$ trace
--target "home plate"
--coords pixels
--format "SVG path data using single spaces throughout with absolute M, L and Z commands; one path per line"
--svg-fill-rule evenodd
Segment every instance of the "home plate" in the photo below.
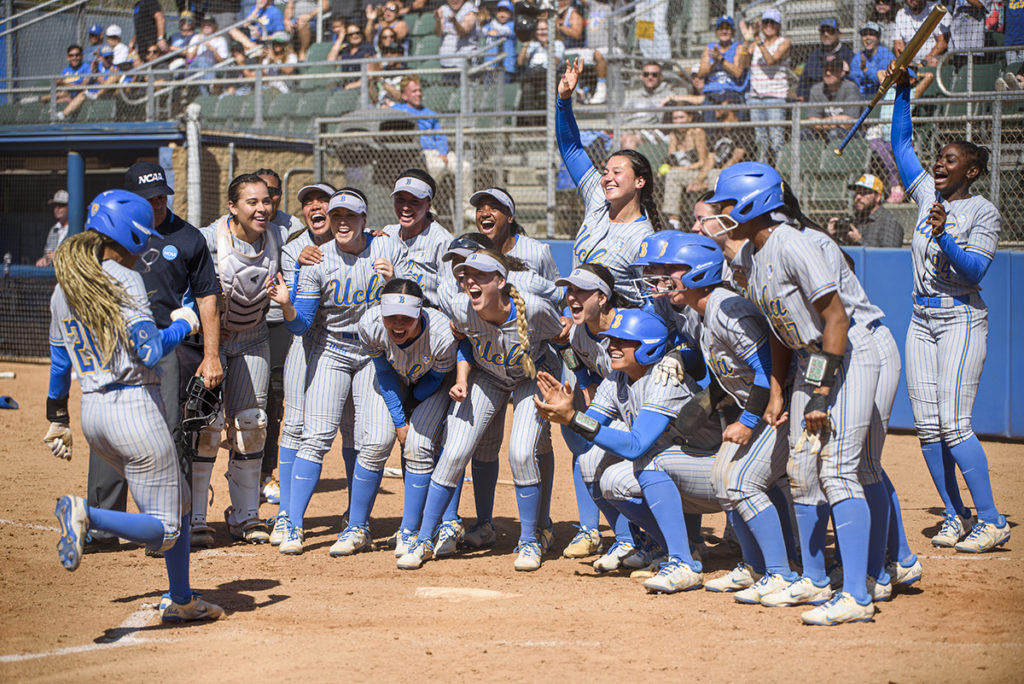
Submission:
M 520 596 L 519 594 L 476 588 L 450 587 L 420 587 L 415 590 L 414 596 L 418 598 L 440 599 L 455 601 L 510 598 Z

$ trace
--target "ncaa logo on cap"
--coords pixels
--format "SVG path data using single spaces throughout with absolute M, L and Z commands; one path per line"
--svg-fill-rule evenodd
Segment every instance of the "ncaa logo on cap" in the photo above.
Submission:
M 157 181 L 165 181 L 164 173 L 159 172 L 150 173 L 139 176 L 137 181 L 139 185 L 143 185 Z

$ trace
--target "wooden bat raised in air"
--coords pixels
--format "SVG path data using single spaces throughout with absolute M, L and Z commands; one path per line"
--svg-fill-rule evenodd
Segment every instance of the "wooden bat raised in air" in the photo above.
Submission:
M 943 18 L 947 10 L 942 4 L 937 3 L 918 30 L 895 61 L 895 68 L 882 82 L 877 91 L 857 121 L 850 129 L 841 143 L 833 152 L 837 155 L 841 155 L 843 150 L 854 136 L 873 109 L 893 84 L 901 67 L 908 67 L 916 56 L 924 43 L 933 32 Z

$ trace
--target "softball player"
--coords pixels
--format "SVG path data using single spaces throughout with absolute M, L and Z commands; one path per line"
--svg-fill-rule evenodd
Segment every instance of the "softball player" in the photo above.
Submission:
M 229 531 L 234 538 L 256 544 L 269 542 L 269 529 L 259 515 L 262 460 L 267 431 L 266 401 L 269 378 L 269 339 L 266 317 L 269 304 L 265 285 L 279 273 L 281 244 L 279 231 L 268 228 L 273 209 L 266 182 L 254 174 L 243 174 L 232 180 L 228 190 L 229 215 L 202 229 L 220 280 L 223 294 L 221 309 L 221 353 L 225 374 L 223 389 L 223 419 L 203 429 L 193 464 L 193 535 L 199 538 L 197 545 L 212 545 L 212 530 L 207 523 L 206 496 L 215 459 L 219 448 L 221 431 L 226 424 L 232 445 L 227 473 L 231 506 L 224 512 Z
M 955 546 L 956 551 L 978 553 L 991 550 L 1009 541 L 1010 528 L 996 507 L 992 493 L 986 455 L 971 426 L 971 415 L 986 354 L 988 326 L 987 309 L 980 295 L 980 283 L 993 258 L 1001 227 L 1000 213 L 987 199 L 970 193 L 972 183 L 987 172 L 988 150 L 963 140 L 948 143 L 939 152 L 929 176 L 913 152 L 909 79 L 903 72 L 896 92 L 891 139 L 902 183 L 919 207 L 918 220 L 911 242 L 914 273 L 914 307 L 906 341 L 907 385 L 924 458 L 945 507 L 945 521 L 931 543 L 943 547 Z M 959 467 L 971 493 L 977 513 L 977 523 L 962 540 L 971 520 L 957 490 L 954 464 Z
M 400 558 L 407 552 L 419 528 L 435 458 L 435 448 L 450 402 L 446 380 L 456 364 L 456 343 L 447 317 L 436 309 L 423 307 L 424 293 L 415 281 L 396 278 L 383 287 L 379 305 L 370 309 L 359 323 L 359 335 L 376 370 L 376 381 L 363 409 L 363 440 L 355 473 L 349 526 L 367 528 L 370 510 L 382 477 L 384 465 L 396 438 L 401 445 L 404 465 L 405 495 L 402 520 L 396 540 L 395 556 Z
M 466 397 L 453 404 L 447 420 L 445 446 L 433 473 L 419 533 L 413 547 L 397 562 L 400 569 L 416 569 L 433 554 L 433 532 L 485 430 L 500 414 L 511 397 L 514 412 L 509 457 L 515 487 L 521 527 L 515 570 L 526 571 L 539 569 L 542 556 L 537 527 L 542 491 L 538 455 L 540 447 L 549 436 L 550 425 L 540 418 L 531 399 L 536 389 L 536 367 L 556 369 L 559 361 L 548 342 L 562 331 L 558 312 L 549 303 L 519 290 L 508 281 L 508 268 L 502 255 L 489 249 L 471 254 L 453 270 L 462 283 L 463 293 L 457 296 L 453 306 L 453 326 L 467 338 L 460 346 L 460 358 L 474 364 Z
M 436 192 L 436 183 L 429 173 L 420 169 L 408 169 L 400 174 L 395 183 L 392 195 L 398 223 L 386 226 L 382 229 L 386 234 L 404 243 L 408 251 L 408 267 L 411 278 L 420 285 L 427 300 L 434 304 L 438 303 L 439 270 L 441 266 L 441 258 L 453 238 L 450 232 L 437 222 L 431 210 L 432 200 Z
M 591 442 L 600 458 L 605 452 L 626 459 L 606 466 L 599 477 L 602 497 L 610 501 L 623 515 L 656 539 L 668 555 L 656 574 L 646 579 L 643 586 L 651 593 L 672 593 L 698 588 L 703 579 L 701 562 L 692 559 L 684 512 L 704 513 L 721 510 L 711 485 L 711 470 L 721 439 L 717 430 L 707 428 L 708 413 L 696 396 L 700 390 L 692 380 L 663 384 L 653 376 L 656 362 L 667 352 L 670 331 L 664 322 L 652 313 L 636 309 L 618 309 L 609 329 L 600 334 L 608 338 L 612 372 L 600 385 L 586 413 L 574 410 L 571 389 L 546 372 L 538 375 L 538 387 L 544 399 L 534 398 L 542 418 L 567 426 L 581 438 L 574 451 Z M 611 427 L 612 420 L 623 420 L 624 429 Z
M 787 469 L 793 492 L 801 544 L 803 576 L 788 587 L 768 594 L 761 599 L 762 605 L 822 604 L 800 615 L 806 624 L 828 625 L 873 619 L 875 609 L 866 582 L 871 514 L 858 476 L 874 405 L 880 362 L 876 345 L 866 327 L 850 321 L 847 311 L 851 307 L 820 257 L 818 247 L 801 232 L 773 218 L 772 212 L 784 207 L 785 182 L 772 167 L 756 162 L 741 162 L 723 171 L 708 202 L 718 208 L 718 221 L 738 239 L 748 238 L 740 256 L 748 281 L 748 296 L 768 319 L 778 339 L 797 356 L 797 379 L 790 405 L 790 438 L 792 453 Z M 824 538 L 830 504 L 844 565 L 843 588 L 832 597 L 824 565 Z M 789 368 L 783 352 L 773 362 L 773 369 Z M 781 407 L 769 405 L 768 417 L 782 415 Z
M 554 282 L 559 276 L 558 269 L 548 245 L 525 235 L 522 226 L 515 220 L 515 203 L 508 191 L 498 186 L 473 193 L 469 203 L 476 209 L 475 218 L 477 230 L 488 237 L 501 253 L 520 259 L 539 275 L 549 281 Z
M 296 453 L 301 445 L 303 418 L 303 404 L 307 363 L 312 346 L 312 340 L 304 336 L 294 336 L 289 333 L 291 340 L 285 362 L 283 381 L 286 411 L 282 423 L 278 459 L 280 498 L 278 513 L 274 518 L 270 539 L 271 545 L 279 545 L 286 535 L 291 485 L 291 475 Z M 328 217 L 329 199 L 337 190 L 325 182 L 302 187 L 296 196 L 301 206 L 306 230 L 294 236 L 282 247 L 281 270 L 284 280 L 293 296 L 297 286 L 299 271 L 302 266 L 311 266 L 323 259 L 322 246 L 332 239 Z M 349 441 L 348 448 L 352 447 L 352 430 L 342 430 L 343 440 Z
M 320 476 L 324 456 L 330 448 L 342 422 L 344 404 L 351 391 L 356 426 L 362 425 L 362 411 L 371 392 L 374 376 L 358 334 L 358 322 L 379 298 L 383 285 L 397 275 L 403 276 L 406 250 L 401 243 L 389 237 L 375 237 L 366 231 L 366 198 L 359 190 L 344 188 L 329 198 L 328 213 L 334 243 L 323 247 L 323 261 L 300 270 L 293 306 L 286 283 L 280 277 L 268 286 L 269 295 L 281 304 L 289 330 L 296 335 L 307 335 L 312 343 L 305 381 L 302 439 L 292 470 L 288 528 L 279 548 L 283 554 L 298 554 L 302 552 L 304 514 Z M 349 555 L 372 547 L 372 541 L 365 527 L 348 524 L 329 551 L 332 556 Z M 358 466 L 354 466 L 350 480 L 354 483 Z
M 155 224 L 150 202 L 129 191 L 111 190 L 98 195 L 90 205 L 84 231 L 65 240 L 55 254 L 54 265 L 58 283 L 52 296 L 50 333 L 51 373 L 46 412 L 50 425 L 44 440 L 56 457 L 71 460 L 72 444 L 67 405 L 72 371 L 76 372 L 82 387 L 82 430 L 91 448 L 125 477 L 140 513 L 128 513 L 87 506 L 85 499 L 71 494 L 58 498 L 55 513 L 62 527 L 57 549 L 62 565 L 73 572 L 79 565 L 87 532 L 92 529 L 127 538 L 164 553 L 170 589 L 160 604 L 160 616 L 165 623 L 219 618 L 224 610 L 192 593 L 189 582 L 189 493 L 164 416 L 156 365 L 187 335 L 199 330 L 198 316 L 188 307 L 171 311 L 172 325 L 159 331 L 153 321 L 142 277 L 131 268 L 146 251 Z
M 637 306 L 642 299 L 634 284 L 640 273 L 634 264 L 642 241 L 660 226 L 660 216 L 653 197 L 653 175 L 649 160 L 634 150 L 619 150 L 607 158 L 604 170 L 600 171 L 593 166 L 581 143 L 579 130 L 573 114 L 571 99 L 584 65 L 578 58 L 573 62 L 568 62 L 565 73 L 559 83 L 556 107 L 556 133 L 561 156 L 584 202 L 586 215 L 573 245 L 573 267 L 592 262 L 603 264 L 612 272 L 617 284 L 617 290 L 627 303 Z

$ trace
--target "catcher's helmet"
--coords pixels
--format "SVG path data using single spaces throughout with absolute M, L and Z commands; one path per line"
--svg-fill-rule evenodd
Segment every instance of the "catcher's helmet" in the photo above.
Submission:
M 98 195 L 89 206 L 85 226 L 86 230 L 94 230 L 111 238 L 134 255 L 139 256 L 145 252 L 154 229 L 154 213 L 149 201 L 130 191 L 117 189 L 106 191 Z
M 600 334 L 605 337 L 636 341 L 641 342 L 635 352 L 636 361 L 643 365 L 652 365 L 662 358 L 666 352 L 669 332 L 667 325 L 659 316 L 640 309 L 623 308 L 617 310 L 610 328 Z
M 186 389 L 186 396 L 183 410 L 181 427 L 183 431 L 198 431 L 212 423 L 220 411 L 221 405 L 221 386 L 210 389 L 206 388 L 201 377 L 196 376 L 190 379 Z

